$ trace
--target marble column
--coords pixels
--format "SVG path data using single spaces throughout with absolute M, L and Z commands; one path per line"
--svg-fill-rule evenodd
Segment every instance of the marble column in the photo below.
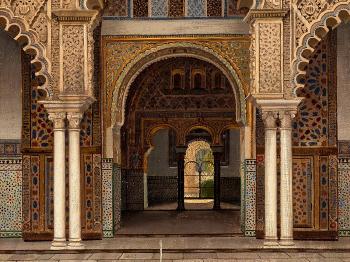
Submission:
M 280 225 L 281 229 L 280 244 L 283 245 L 294 245 L 293 240 L 293 206 L 292 199 L 293 201 L 292 190 L 292 120 L 297 112 L 289 111 L 281 111 L 279 115 L 281 122 L 280 130 L 281 150 L 280 161 L 281 159 L 280 194 Z
M 80 186 L 80 122 L 82 117 L 82 113 L 68 113 L 67 118 L 69 122 L 69 242 L 68 247 L 71 249 L 81 249 L 85 247 L 81 242 L 81 201 L 80 197 L 81 193 Z
M 220 205 L 220 194 L 221 196 L 220 188 L 220 184 L 221 176 L 220 172 L 221 166 L 220 168 L 221 156 L 221 152 L 213 152 L 214 160 L 214 202 L 213 209 L 218 210 L 221 208 Z
M 263 111 L 263 117 L 265 128 L 265 239 L 264 246 L 274 246 L 278 245 L 277 238 L 278 240 L 277 233 L 277 153 L 276 144 L 277 130 L 276 123 L 277 113 L 270 111 Z
M 66 221 L 65 204 L 65 139 L 65 124 L 66 112 L 60 112 L 58 113 L 49 113 L 49 119 L 53 122 L 54 142 L 54 156 L 54 202 L 54 238 L 50 248 L 53 250 L 60 250 L 66 248 L 66 235 L 65 231 L 66 227 L 65 219 Z

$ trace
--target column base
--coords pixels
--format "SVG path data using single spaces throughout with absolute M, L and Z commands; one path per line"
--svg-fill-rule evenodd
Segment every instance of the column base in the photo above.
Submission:
M 296 244 L 293 242 L 293 239 L 281 239 L 279 243 L 281 246 L 286 246 L 284 247 L 293 246 Z
M 85 246 L 82 242 L 81 244 L 81 240 L 69 240 L 68 247 L 68 249 L 79 249 L 77 250 L 85 249 Z
M 66 240 L 64 239 L 54 239 L 51 244 L 51 245 L 50 249 L 53 250 L 65 250 L 67 246 L 66 244 Z
M 264 242 L 264 248 L 278 248 L 279 246 L 278 239 L 276 238 L 272 238 L 274 239 L 265 239 Z

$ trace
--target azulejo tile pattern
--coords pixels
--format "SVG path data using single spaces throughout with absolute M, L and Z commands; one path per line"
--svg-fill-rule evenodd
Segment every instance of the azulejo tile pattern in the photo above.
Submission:
M 206 16 L 206 1 L 204 0 L 187 0 L 187 16 L 190 17 L 201 17 Z
M 294 226 L 297 227 L 312 227 L 312 165 L 312 158 L 300 158 L 294 157 L 293 160 L 293 204 Z
M 168 15 L 168 0 L 152 0 L 151 3 L 151 16 L 154 17 L 167 17 Z
M 255 236 L 256 234 L 255 230 L 256 230 L 256 159 L 245 159 L 245 172 L 244 177 L 245 175 L 244 184 L 244 221 L 244 232 L 245 236 Z
M 350 189 L 349 191 L 350 185 L 350 157 L 340 157 L 338 165 L 338 205 L 339 227 L 339 236 L 350 236 Z
M 105 158 L 103 159 L 102 160 L 102 210 L 103 232 L 103 237 L 106 238 L 110 238 L 114 236 L 113 229 L 113 159 L 111 158 Z
M 22 235 L 21 230 L 22 232 L 22 158 L 17 156 L 18 157 L 1 157 L 0 160 L 0 237 L 21 237 Z

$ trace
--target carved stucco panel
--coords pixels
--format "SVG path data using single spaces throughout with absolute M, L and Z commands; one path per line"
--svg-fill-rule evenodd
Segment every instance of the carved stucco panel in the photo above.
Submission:
M 259 3 L 261 3 L 260 6 L 261 9 L 282 9 L 282 0 L 263 0 Z
M 45 4 L 45 0 L 14 0 L 12 3 L 12 9 L 15 15 L 23 18 L 28 21 L 29 24 L 33 24 L 32 23 L 34 19 L 40 11 L 41 7 Z
M 66 94 L 83 94 L 85 87 L 84 83 L 85 67 L 85 58 L 84 56 L 86 47 L 85 42 L 85 29 L 84 25 L 79 25 L 70 24 L 66 25 L 61 25 L 61 67 L 61 90 Z
M 42 12 L 40 12 L 34 21 L 32 26 L 34 30 L 38 33 L 39 39 L 43 44 L 47 45 L 48 39 L 48 19 L 46 14 L 43 10 Z
M 283 53 L 282 42 L 282 22 L 264 22 L 258 23 L 258 32 L 259 64 L 258 68 L 259 72 L 259 76 L 258 93 L 265 94 L 278 94 L 283 93 L 283 86 L 282 81 L 283 77 L 282 64 L 282 57 Z

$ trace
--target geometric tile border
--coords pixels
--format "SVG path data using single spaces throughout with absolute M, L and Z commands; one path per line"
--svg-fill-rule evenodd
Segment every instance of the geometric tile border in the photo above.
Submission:
M 0 160 L 0 238 L 7 238 L 22 237 L 22 157 L 1 157 Z
M 244 219 L 244 235 L 248 237 L 256 237 L 256 159 L 246 159 L 244 165 L 244 179 L 241 179 L 244 181 L 243 190 L 244 190 L 243 201 L 241 207 L 243 207 L 242 220 Z
M 338 210 L 339 232 L 339 236 L 345 236 L 350 237 L 350 189 L 349 191 L 350 185 L 350 158 L 339 158 L 338 169 Z
M 114 237 L 113 212 L 113 158 L 103 158 L 102 161 L 102 210 L 103 232 L 103 238 L 110 238 Z

